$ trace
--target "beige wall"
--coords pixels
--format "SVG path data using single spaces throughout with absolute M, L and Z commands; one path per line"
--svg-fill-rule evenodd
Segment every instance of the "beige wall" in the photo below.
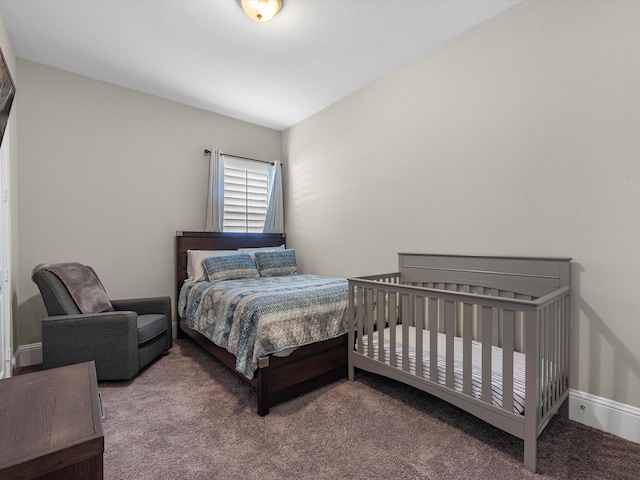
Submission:
M 284 132 L 286 225 L 289 245 L 295 247 L 303 270 L 326 274 L 347 276 L 395 271 L 399 251 L 538 256 L 573 256 L 572 387 L 640 408 L 639 311 L 640 241 L 640 87 L 640 2 L 524 2 Z
M 281 158 L 281 136 L 279 132 L 185 106 L 20 59 L 18 65 L 20 101 L 18 106 L 20 163 L 18 190 L 20 206 L 19 238 L 18 343 L 22 345 L 40 341 L 40 319 L 45 316 L 44 305 L 30 277 L 32 267 L 43 262 L 78 261 L 94 266 L 111 298 L 165 295 L 174 296 L 174 237 L 176 230 L 204 230 L 208 167 L 203 148 L 219 149 L 230 153 L 274 160 Z

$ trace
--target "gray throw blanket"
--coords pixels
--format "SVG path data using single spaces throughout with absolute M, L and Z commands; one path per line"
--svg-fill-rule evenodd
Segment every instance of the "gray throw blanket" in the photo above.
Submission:
M 83 314 L 90 313 L 96 313 L 113 310 L 111 303 L 101 283 L 93 271 L 86 266 L 79 263 L 72 262 L 68 263 L 60 263 L 40 265 L 34 270 L 45 270 L 50 272 L 57 276 L 66 287 L 79 309 Z

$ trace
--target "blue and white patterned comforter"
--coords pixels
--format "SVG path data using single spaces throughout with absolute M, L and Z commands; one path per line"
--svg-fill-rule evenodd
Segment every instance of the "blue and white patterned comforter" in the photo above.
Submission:
M 186 282 L 181 289 L 178 307 L 179 314 L 190 328 L 197 330 L 216 344 L 226 349 L 236 357 L 236 369 L 249 379 L 253 378 L 259 357 L 284 350 L 291 347 L 298 347 L 340 336 L 347 331 L 347 279 L 295 274 L 291 275 L 208 282 Z

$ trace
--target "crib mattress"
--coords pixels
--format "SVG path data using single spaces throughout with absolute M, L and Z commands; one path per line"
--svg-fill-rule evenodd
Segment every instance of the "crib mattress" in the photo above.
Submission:
M 525 355 L 519 352 L 514 352 L 513 373 L 513 412 L 523 415 L 525 402 Z M 502 348 L 493 346 L 491 360 L 491 396 L 492 404 L 501 407 L 503 387 L 502 374 Z M 482 392 L 482 343 L 472 340 L 471 396 L 480 399 Z M 384 363 L 390 366 L 390 328 L 396 328 L 395 336 L 396 368 L 401 369 L 402 361 L 403 344 L 402 325 L 384 329 Z M 453 384 L 455 390 L 462 392 L 463 382 L 463 341 L 461 337 L 454 337 L 454 345 Z M 438 376 L 438 383 L 446 386 L 446 335 L 438 332 Z M 416 338 L 417 332 L 415 327 L 410 326 L 408 340 L 408 370 L 410 374 L 416 375 Z M 430 332 L 422 329 L 423 343 L 423 378 L 430 379 Z M 378 359 L 378 332 L 374 332 L 372 357 Z M 369 357 L 368 337 L 363 335 L 363 353 Z

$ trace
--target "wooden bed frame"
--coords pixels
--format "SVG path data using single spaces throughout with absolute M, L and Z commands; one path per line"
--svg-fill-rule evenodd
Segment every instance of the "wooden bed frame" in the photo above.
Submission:
M 349 354 L 349 379 L 353 381 L 355 368 L 385 376 L 415 387 L 440 398 L 517 437 L 524 440 L 524 465 L 531 472 L 536 472 L 537 437 L 569 396 L 569 332 L 570 258 L 528 258 L 414 254 L 399 254 L 400 272 L 349 279 Z M 524 377 L 524 414 L 514 413 L 514 352 L 526 353 Z M 499 366 L 502 379 L 502 404 L 495 406 L 492 396 L 492 346 L 501 347 L 503 364 Z M 472 341 L 481 342 L 481 397 L 472 394 Z M 464 345 L 462 353 L 462 390 L 454 386 L 454 341 L 461 339 Z M 429 345 L 425 345 L 421 335 L 416 335 L 415 368 L 410 368 L 408 332 L 412 329 L 429 331 Z M 384 356 L 384 332 L 391 324 L 402 332 L 397 334 L 389 329 L 389 361 Z M 439 349 L 437 336 L 446 335 L 446 349 Z M 374 348 L 363 347 L 364 343 L 376 346 L 378 353 L 373 355 Z M 438 358 L 446 355 L 444 369 Z M 444 384 L 438 374 L 447 374 Z M 394 353 L 401 343 L 401 354 Z
M 258 368 L 253 379 L 249 380 L 235 369 L 235 356 L 225 349 L 216 345 L 200 333 L 190 328 L 176 315 L 178 322 L 177 338 L 190 337 L 254 388 L 257 392 L 258 412 L 260 416 L 268 415 L 270 407 L 321 386 L 347 376 L 347 335 L 301 347 L 286 357 L 266 356 L 258 358 Z M 189 232 L 178 231 L 175 238 L 176 258 L 176 306 L 179 296 L 180 290 L 187 276 L 187 250 L 234 250 L 240 248 L 279 246 L 285 243 L 285 234 Z

